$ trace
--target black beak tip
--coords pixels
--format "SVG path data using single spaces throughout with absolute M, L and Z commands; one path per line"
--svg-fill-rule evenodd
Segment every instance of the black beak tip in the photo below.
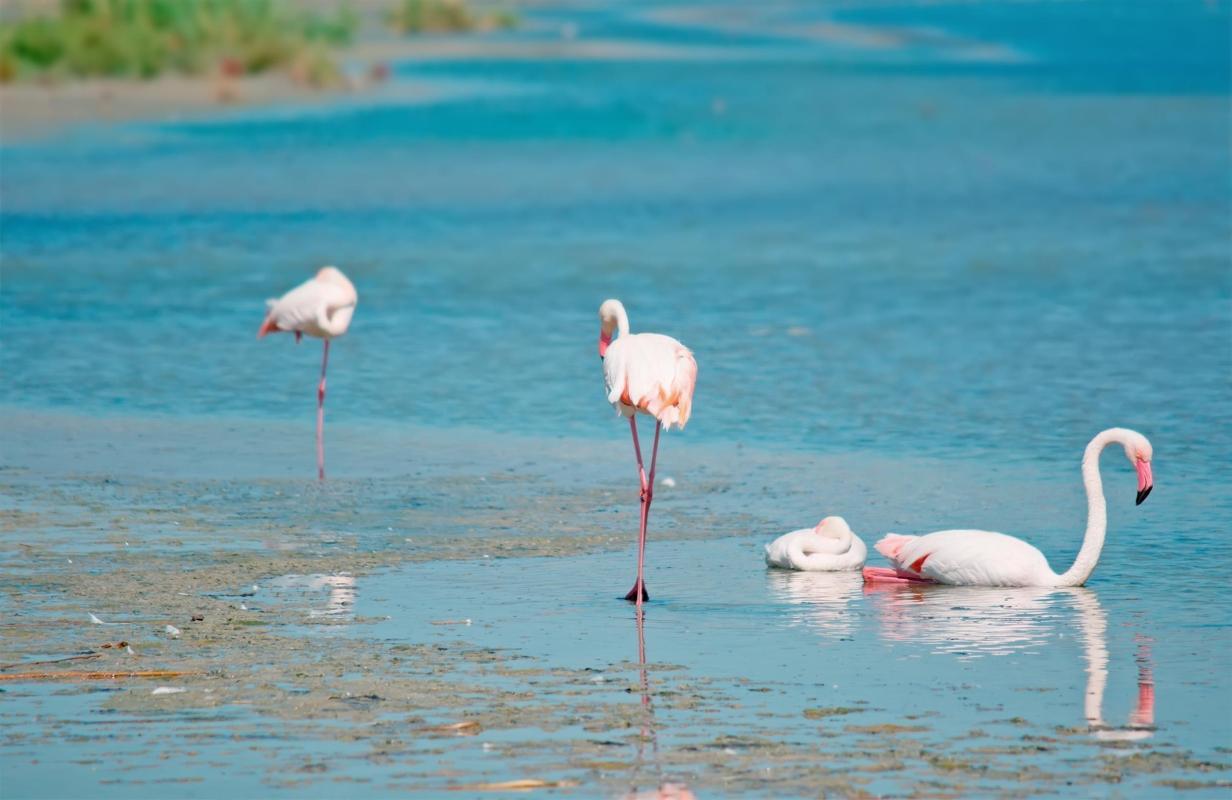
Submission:
M 1137 492 L 1136 505 L 1140 505 L 1144 502 L 1151 492 L 1153 488 L 1153 485 Z

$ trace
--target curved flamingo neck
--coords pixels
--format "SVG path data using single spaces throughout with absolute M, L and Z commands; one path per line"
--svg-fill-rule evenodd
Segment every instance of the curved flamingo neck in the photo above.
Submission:
M 863 564 L 868 552 L 850 530 L 842 531 L 837 535 L 821 534 L 815 529 L 807 530 L 799 532 L 790 542 L 789 547 L 792 561 L 799 567 L 827 570 L 838 570 L 851 568 Z
M 1088 502 L 1088 522 L 1082 545 L 1073 565 L 1065 572 L 1058 576 L 1057 586 L 1080 586 L 1084 584 L 1095 568 L 1105 540 L 1107 519 L 1106 505 L 1099 468 L 1099 461 L 1102 451 L 1111 443 L 1126 443 L 1121 429 L 1113 428 L 1102 432 L 1092 439 L 1085 451 L 1082 463 L 1082 474 Z
M 630 331 L 628 316 L 623 304 L 617 303 L 616 310 L 616 314 L 617 332 L 621 337 L 629 335 Z

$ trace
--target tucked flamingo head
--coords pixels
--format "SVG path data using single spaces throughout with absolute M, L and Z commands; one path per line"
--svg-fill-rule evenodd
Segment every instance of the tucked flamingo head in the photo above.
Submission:
M 331 283 L 346 284 L 350 283 L 343 273 L 337 268 L 333 266 L 326 266 L 319 269 L 316 275 L 316 279 Z
M 1141 504 L 1150 493 L 1153 487 L 1153 478 L 1151 464 L 1153 453 L 1152 446 L 1145 436 L 1133 431 L 1127 431 L 1127 435 L 1122 442 L 1127 457 L 1134 466 L 1137 473 L 1138 483 L 1137 489 L 1136 504 Z
M 840 516 L 829 516 L 824 518 L 815 526 L 814 531 L 819 535 L 829 538 L 842 538 L 853 534 L 845 519 Z
M 326 266 L 319 269 L 315 276 L 315 280 L 328 285 L 342 288 L 351 306 L 355 305 L 358 300 L 357 292 L 354 286 L 341 270 L 333 266 Z
M 612 341 L 613 333 L 618 333 L 626 336 L 628 332 L 628 321 L 626 312 L 620 301 L 615 299 L 608 299 L 603 302 L 599 309 L 599 315 L 601 322 L 601 328 L 598 348 L 600 357 L 604 358 L 607 350 Z

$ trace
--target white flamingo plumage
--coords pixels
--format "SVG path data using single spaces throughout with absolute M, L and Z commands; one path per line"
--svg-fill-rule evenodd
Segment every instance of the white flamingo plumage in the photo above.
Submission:
M 317 440 L 318 479 L 324 480 L 323 413 L 326 384 L 326 373 L 331 339 L 346 333 L 352 318 L 358 297 L 354 286 L 342 272 L 332 265 L 320 269 L 313 278 L 296 287 L 281 297 L 267 301 L 267 314 L 257 333 L 258 339 L 273 332 L 293 332 L 298 343 L 304 334 L 324 340 L 320 381 L 318 385 Z
M 653 496 L 657 452 L 661 428 L 684 428 L 690 416 L 697 373 L 697 364 L 690 350 L 674 338 L 654 333 L 630 334 L 627 312 L 619 300 L 610 299 L 603 302 L 599 310 L 601 329 L 598 348 L 603 364 L 608 400 L 620 414 L 628 418 L 633 439 L 641 489 L 640 523 L 637 578 L 626 599 L 636 602 L 639 607 L 648 597 L 644 580 L 644 562 L 648 516 Z M 655 418 L 655 434 L 649 473 L 644 470 L 635 416 L 640 413 Z
M 767 565 L 783 569 L 806 571 L 841 571 L 858 570 L 865 564 L 867 549 L 863 541 L 853 533 L 845 519 L 840 516 L 827 516 L 813 528 L 797 530 L 783 535 L 765 546 L 765 558 Z
M 1095 568 L 1104 542 L 1106 530 L 1106 507 L 1099 470 L 1099 457 L 1105 447 L 1115 442 L 1123 446 L 1126 456 L 1135 467 L 1138 478 L 1137 504 L 1142 504 L 1154 485 L 1151 468 L 1152 446 L 1144 435 L 1128 429 L 1114 428 L 1098 433 L 1087 446 L 1082 463 L 1082 473 L 1088 501 L 1088 524 L 1080 552 L 1070 569 L 1060 574 L 1053 572 L 1043 554 L 1035 547 L 1019 539 L 1000 533 L 976 530 L 947 530 L 920 536 L 904 536 L 891 533 L 875 544 L 875 548 L 892 562 L 894 569 L 866 568 L 864 573 L 866 581 L 902 581 L 974 586 L 1026 586 L 1059 587 L 1083 585 Z

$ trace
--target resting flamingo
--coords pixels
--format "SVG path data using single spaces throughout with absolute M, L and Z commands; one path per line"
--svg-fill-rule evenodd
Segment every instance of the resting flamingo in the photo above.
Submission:
M 1106 529 L 1106 507 L 1099 470 L 1100 453 L 1111 443 L 1120 444 L 1137 471 L 1138 485 L 1136 504 L 1141 504 L 1151 492 L 1153 482 L 1151 466 L 1152 446 L 1145 436 L 1129 429 L 1113 428 L 1097 434 L 1087 446 L 1082 463 L 1082 473 L 1088 501 L 1088 524 L 1081 548 L 1073 565 L 1063 574 L 1054 573 L 1043 554 L 1035 547 L 1019 539 L 1000 533 L 975 530 L 947 530 L 920 536 L 885 535 L 874 547 L 891 561 L 894 569 L 865 568 L 865 581 L 901 581 L 973 586 L 1027 586 L 1062 587 L 1083 585 L 1094 570 L 1104 542 Z
M 797 530 L 783 535 L 765 546 L 765 559 L 768 566 L 801 571 L 845 571 L 861 569 L 866 559 L 867 549 L 863 541 L 853 533 L 844 518 L 840 516 L 827 516 L 813 528 Z
M 690 415 L 698 367 L 691 351 L 674 338 L 654 333 L 630 334 L 627 312 L 619 300 L 609 299 L 602 303 L 599 310 L 601 329 L 598 348 L 603 364 L 608 400 L 621 415 L 628 418 L 637 462 L 641 493 L 637 575 L 635 584 L 624 599 L 636 602 L 639 608 L 648 597 L 644 579 L 644 563 L 648 517 L 653 497 L 656 462 L 661 429 L 684 428 Z M 636 421 L 638 412 L 655 418 L 655 433 L 649 473 L 644 470 Z M 619 333 L 618 338 L 612 342 L 613 333 Z
M 323 357 L 317 394 L 318 398 L 316 441 L 319 479 L 324 480 L 323 409 L 326 387 L 326 373 L 331 339 L 344 334 L 349 327 L 357 301 L 357 293 L 353 285 L 340 270 L 331 265 L 320 269 L 314 277 L 288 292 L 280 298 L 267 300 L 268 312 L 258 331 L 258 339 L 272 332 L 294 332 L 297 344 L 304 334 L 323 339 Z

